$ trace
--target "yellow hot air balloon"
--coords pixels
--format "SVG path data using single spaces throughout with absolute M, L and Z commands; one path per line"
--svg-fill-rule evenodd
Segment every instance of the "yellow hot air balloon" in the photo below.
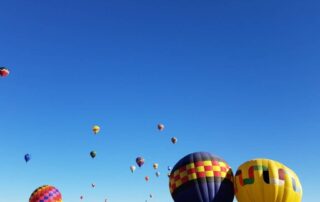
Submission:
M 158 163 L 154 163 L 153 166 L 154 169 L 158 169 L 158 165 L 159 167 Z
M 93 133 L 96 134 L 100 132 L 100 127 L 98 125 L 94 125 L 92 129 Z
M 239 167 L 236 173 L 235 178 L 235 189 L 236 197 L 239 202 L 301 202 L 302 198 L 302 187 L 299 180 L 298 176 L 290 169 L 284 165 L 276 161 L 268 159 L 255 159 L 246 162 Z

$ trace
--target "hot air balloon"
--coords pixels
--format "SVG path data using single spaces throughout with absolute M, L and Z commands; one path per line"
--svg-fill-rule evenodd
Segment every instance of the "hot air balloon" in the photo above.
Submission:
M 94 158 L 96 157 L 96 152 L 95 151 L 91 151 L 90 154 L 91 157 Z
M 167 167 L 168 171 L 171 171 L 173 169 L 171 168 L 173 167 L 169 166 Z
M 36 189 L 31 195 L 29 199 L 29 202 L 62 202 L 62 196 L 58 189 L 57 189 L 54 187 L 49 185 L 45 185 Z
M 256 159 L 245 162 L 238 169 L 235 176 L 235 189 L 236 197 L 239 202 L 251 202 L 255 201 L 278 202 L 278 201 L 285 202 L 300 202 L 302 199 L 302 188 L 298 176 L 289 168 L 279 162 L 273 160 L 267 159 Z
M 146 175 L 145 179 L 148 183 L 149 180 L 149 177 L 147 176 Z
M 144 164 L 144 158 L 142 157 L 137 157 L 136 160 L 137 165 L 140 167 Z
M 94 125 L 92 129 L 92 130 L 94 134 L 98 134 L 100 131 L 100 127 L 98 125 Z
M 31 160 L 31 155 L 29 154 L 25 154 L 24 159 L 26 163 Z
M 171 173 L 169 183 L 170 191 L 173 198 L 175 202 L 199 202 L 197 201 L 206 202 L 232 202 L 234 198 L 233 177 L 232 171 L 228 164 L 222 159 L 209 153 L 205 152 L 195 152 L 197 153 L 192 153 L 182 158 L 174 167 Z
M 159 167 L 158 163 L 154 163 L 153 166 L 154 169 L 158 169 L 158 165 Z
M 158 178 L 160 176 L 160 172 L 158 171 L 155 173 Z
M 91 185 L 93 189 L 94 188 L 95 188 L 96 185 L 92 183 Z
M 80 198 L 82 201 L 84 197 L 82 196 L 80 196 Z
M 177 138 L 176 137 L 172 137 L 171 140 L 172 143 L 175 144 L 177 143 Z
M 130 169 L 132 173 L 135 171 L 136 167 L 133 165 L 129 167 L 131 168 Z
M 10 73 L 9 69 L 8 69 L 5 67 L 0 67 L 0 76 L 3 77 L 7 77 Z
M 149 197 L 152 198 L 153 197 L 152 194 L 149 194 Z
M 164 124 L 160 123 L 157 125 L 157 127 L 159 131 L 163 131 L 165 127 Z

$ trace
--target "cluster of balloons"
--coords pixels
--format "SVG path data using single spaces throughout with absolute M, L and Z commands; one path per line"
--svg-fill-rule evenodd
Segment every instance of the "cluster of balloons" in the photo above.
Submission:
M 221 158 L 213 155 L 207 152 L 196 152 L 183 157 L 174 167 L 170 176 L 169 186 L 172 197 L 175 202 L 233 202 L 234 194 L 239 202 L 301 202 L 302 198 L 302 188 L 298 176 L 290 169 L 284 165 L 276 161 L 268 159 L 256 159 L 248 161 L 242 164 L 234 175 L 229 165 Z

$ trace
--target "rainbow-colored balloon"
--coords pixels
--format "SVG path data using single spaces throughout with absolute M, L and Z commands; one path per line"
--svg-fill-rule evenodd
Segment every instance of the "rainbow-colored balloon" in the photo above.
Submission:
M 57 189 L 54 187 L 49 185 L 45 185 L 38 188 L 32 193 L 30 197 L 29 202 L 62 202 L 62 196 L 58 189 Z

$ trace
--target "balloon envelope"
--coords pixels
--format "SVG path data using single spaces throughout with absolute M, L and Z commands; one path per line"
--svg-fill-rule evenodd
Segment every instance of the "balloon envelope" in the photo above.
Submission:
M 159 131 L 163 131 L 165 127 L 164 124 L 160 123 L 157 125 L 157 127 Z
M 44 185 L 36 189 L 31 195 L 29 199 L 29 202 L 62 202 L 62 197 L 60 192 L 59 191 L 59 190 L 52 186 L 48 185 Z
M 136 160 L 137 165 L 140 167 L 144 164 L 144 158 L 142 157 L 137 157 Z
M 130 169 L 132 173 L 135 171 L 136 167 L 133 165 L 129 167 L 131 168 Z
M 228 164 L 222 159 L 209 153 L 205 152 L 196 152 L 188 155 L 181 159 L 174 167 L 170 175 L 169 185 L 171 194 L 175 202 L 232 202 L 234 198 L 233 177 L 232 171 Z
M 95 151 L 91 151 L 90 154 L 91 157 L 94 158 L 96 157 L 96 152 Z
M 172 143 L 175 144 L 176 144 L 178 140 L 177 139 L 176 137 L 172 137 L 171 140 Z
M 94 125 L 92 129 L 93 133 L 96 134 L 100 132 L 100 127 L 98 125 Z
M 235 178 L 235 189 L 237 200 L 240 202 L 249 202 L 258 201 L 277 202 L 279 201 L 284 202 L 300 202 L 302 199 L 302 188 L 299 180 L 297 175 L 289 168 L 279 162 L 267 159 L 255 159 L 246 162 L 239 167 L 236 173 Z
M 154 169 L 158 169 L 158 165 L 159 167 L 158 163 L 154 163 L 153 166 Z
M 0 76 L 3 77 L 7 77 L 10 73 L 9 69 L 8 69 L 4 67 L 0 67 Z
M 29 162 L 31 158 L 31 155 L 29 154 L 25 154 L 24 158 L 27 164 L 28 160 Z

